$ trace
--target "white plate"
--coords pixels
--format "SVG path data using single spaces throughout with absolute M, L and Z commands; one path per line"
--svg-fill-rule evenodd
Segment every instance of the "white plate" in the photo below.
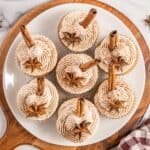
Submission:
M 36 121 L 32 121 L 23 117 L 18 109 L 16 105 L 16 96 L 19 88 L 32 78 L 25 75 L 19 70 L 15 64 L 14 57 L 14 52 L 19 41 L 21 37 L 19 34 L 14 41 L 11 46 L 8 53 L 5 63 L 3 75 L 3 85 L 6 98 L 8 104 L 13 114 L 22 126 L 32 134 L 38 138 L 46 142 L 60 145 L 73 146 L 78 146 L 90 144 L 100 141 L 112 135 L 126 124 L 134 113 L 138 106 L 142 97 L 144 89 L 145 79 L 145 69 L 143 57 L 139 48 L 139 54 L 138 62 L 135 68 L 127 75 L 122 77 L 134 88 L 137 99 L 133 111 L 126 116 L 120 119 L 108 119 L 104 117 L 100 116 L 100 122 L 99 127 L 96 133 L 90 138 L 86 141 L 82 143 L 73 143 L 65 139 L 59 135 L 56 131 L 55 123 L 56 121 L 56 115 L 49 119 L 45 121 L 40 122 Z M 63 45 L 60 42 L 57 35 L 57 26 L 58 22 L 62 16 L 70 11 L 75 10 L 88 10 L 92 7 L 95 7 L 98 11 L 97 17 L 100 27 L 100 36 L 99 41 L 103 39 L 111 30 L 117 29 L 120 33 L 128 36 L 134 41 L 138 48 L 140 47 L 130 31 L 118 18 L 105 10 L 98 7 L 86 4 L 64 4 L 47 10 L 31 21 L 28 25 L 29 30 L 33 33 L 46 35 L 54 41 L 59 52 L 69 53 L 71 51 L 65 49 Z M 59 92 L 61 96 L 63 92 L 59 87 L 60 92 Z M 49 78 L 55 82 L 55 78 L 51 77 Z M 62 98 L 65 99 L 65 97 Z

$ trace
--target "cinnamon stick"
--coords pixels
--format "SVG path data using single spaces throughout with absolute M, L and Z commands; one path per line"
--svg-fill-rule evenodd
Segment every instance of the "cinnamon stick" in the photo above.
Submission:
M 35 45 L 34 41 L 33 41 L 32 37 L 31 37 L 29 32 L 25 26 L 26 25 L 22 25 L 20 26 L 20 30 L 21 32 L 23 37 L 26 44 L 29 48 Z
M 84 111 L 84 102 L 85 102 L 83 98 L 79 98 L 77 101 L 76 110 L 75 114 L 79 117 L 81 117 L 83 115 Z
M 111 32 L 109 36 L 109 42 L 110 40 L 109 44 L 109 48 L 111 51 L 114 50 L 114 49 L 117 45 L 118 38 L 118 34 L 117 30 L 115 30 Z
M 83 21 L 79 23 L 79 24 L 85 28 L 89 27 L 88 26 L 92 21 L 95 17 L 97 13 L 97 10 L 94 8 L 90 9 L 90 10 L 88 14 Z
M 90 68 L 98 64 L 100 61 L 99 59 L 95 59 L 93 60 L 92 60 L 80 65 L 80 69 L 84 72 Z
M 44 88 L 45 86 L 44 81 L 44 77 L 38 77 L 37 80 L 37 93 L 35 93 L 39 96 L 42 96 L 44 92 Z
M 111 63 L 109 66 L 108 79 L 108 90 L 111 91 L 115 89 L 115 65 Z

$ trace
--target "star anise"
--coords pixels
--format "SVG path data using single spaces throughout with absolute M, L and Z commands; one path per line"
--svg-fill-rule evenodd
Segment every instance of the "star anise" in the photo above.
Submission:
M 75 132 L 75 136 L 78 135 L 80 140 L 80 137 L 81 139 L 82 133 L 86 133 L 91 134 L 91 133 L 88 128 L 89 127 L 91 123 L 86 121 L 85 119 L 84 121 L 83 121 L 79 124 L 77 124 L 73 130 L 74 134 Z
M 36 69 L 40 70 L 42 65 L 37 59 L 36 57 L 32 59 L 33 58 L 29 57 L 29 61 L 28 59 L 24 64 L 24 65 L 26 69 L 30 68 L 31 69 L 31 73 L 32 72 Z
M 74 48 L 74 46 L 77 42 L 78 45 L 81 41 L 81 38 L 75 35 L 77 34 L 75 33 L 63 32 L 64 37 L 62 39 L 63 41 L 64 39 L 65 43 L 66 41 L 68 46 L 72 45 Z
M 124 59 L 120 56 L 118 57 L 113 57 L 112 59 L 112 63 L 115 64 L 115 68 L 118 70 L 122 70 L 122 69 L 126 64 L 127 66 L 127 64 Z
M 71 73 L 67 72 L 66 71 L 65 76 L 63 80 L 68 84 L 71 86 L 81 87 L 82 85 L 81 81 L 85 79 L 84 77 L 76 77 L 74 73 Z
M 42 105 L 35 105 L 25 106 L 25 110 L 27 114 L 27 117 L 37 117 L 42 115 L 46 113 L 46 111 L 45 104 L 40 104 Z
M 150 26 L 150 15 L 144 20 L 145 22 L 146 23 Z
M 125 101 L 114 100 L 110 102 L 109 103 L 109 111 L 111 111 L 115 110 L 115 111 L 119 112 L 120 107 L 121 108 L 124 108 L 124 105 Z

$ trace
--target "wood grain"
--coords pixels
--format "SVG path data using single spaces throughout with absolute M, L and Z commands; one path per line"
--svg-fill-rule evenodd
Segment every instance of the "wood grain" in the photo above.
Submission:
M 150 96 L 149 92 L 150 88 L 150 56 L 149 52 L 148 47 L 142 35 L 135 25 L 125 16 L 120 12 L 114 8 L 104 3 L 93 0 L 56 0 L 54 1 L 45 3 L 35 8 L 27 13 L 17 21 L 13 27 L 11 28 L 2 44 L 1 48 L 0 49 L 0 81 L 1 82 L 0 87 L 0 105 L 2 105 L 5 115 L 6 113 L 8 124 L 7 131 L 3 137 L 0 141 L 0 149 L 3 150 L 9 150 L 13 149 L 18 145 L 22 144 L 27 143 L 37 146 L 44 150 L 102 150 L 107 149 L 113 146 L 119 142 L 120 138 L 127 134 L 131 129 L 136 122 L 142 117 L 147 108 L 149 103 L 150 103 Z M 97 143 L 90 145 L 82 147 L 65 147 L 46 143 L 40 140 L 33 136 L 24 129 L 16 120 L 12 114 L 6 102 L 4 95 L 2 81 L 3 77 L 2 77 L 4 61 L 10 46 L 17 35 L 19 31 L 19 26 L 22 24 L 27 24 L 35 17 L 46 10 L 55 6 L 66 3 L 72 3 L 86 3 L 90 4 L 95 5 L 104 9 L 115 15 L 117 17 L 129 28 L 135 37 L 142 51 L 142 52 L 144 59 L 146 71 L 146 79 L 145 90 L 140 104 L 136 112 L 127 124 L 121 129 L 116 133 L 110 137 L 109 138 Z

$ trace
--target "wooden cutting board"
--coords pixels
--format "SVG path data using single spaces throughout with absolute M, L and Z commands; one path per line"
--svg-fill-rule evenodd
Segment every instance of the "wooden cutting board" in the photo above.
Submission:
M 137 121 L 139 121 L 147 109 L 148 105 L 150 102 L 150 96 L 149 92 L 150 88 L 150 56 L 149 52 L 148 47 L 142 35 L 135 25 L 124 15 L 120 12 L 114 8 L 104 3 L 93 0 L 56 0 L 54 1 L 45 3 L 35 8 L 28 12 L 16 22 L 14 26 L 11 28 L 6 37 L 0 49 L 1 54 L 0 57 L 0 91 L 0 104 L 2 107 L 7 118 L 8 123 L 7 130 L 5 134 L 0 141 L 0 150 L 10 150 L 21 144 L 31 144 L 36 146 L 44 150 L 100 150 L 107 149 L 117 144 L 122 137 L 127 134 Z M 6 102 L 3 89 L 2 82 L 3 65 L 8 51 L 10 46 L 15 38 L 19 31 L 19 26 L 22 24 L 27 24 L 35 17 L 46 10 L 55 6 L 57 6 L 65 3 L 86 3 L 98 6 L 108 11 L 120 19 L 131 31 L 135 37 L 142 51 L 142 52 L 144 59 L 146 71 L 146 81 L 144 94 L 142 98 L 141 102 L 136 112 L 126 125 L 112 136 L 100 142 L 90 145 L 82 147 L 69 147 L 59 146 L 51 144 L 46 143 L 40 140 L 33 136 L 24 129 L 16 120 L 12 114 Z

